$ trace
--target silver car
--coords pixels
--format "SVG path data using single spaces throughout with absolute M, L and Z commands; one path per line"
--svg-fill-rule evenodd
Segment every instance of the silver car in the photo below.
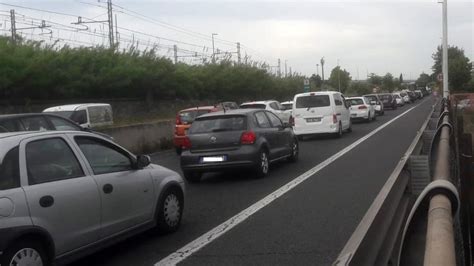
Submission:
M 162 233 L 173 232 L 179 228 L 183 211 L 185 189 L 183 179 L 175 172 L 160 166 L 151 164 L 148 156 L 136 156 L 107 139 L 87 132 L 55 131 L 45 132 L 20 132 L 0 134 L 0 265 L 47 265 L 55 263 L 61 264 L 66 263 L 133 235 L 153 228 Z

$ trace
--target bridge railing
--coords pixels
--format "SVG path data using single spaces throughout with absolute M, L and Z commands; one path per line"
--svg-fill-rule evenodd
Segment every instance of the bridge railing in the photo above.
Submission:
M 401 159 L 393 172 L 386 182 L 334 263 L 336 265 L 456 265 L 456 260 L 453 227 L 453 216 L 456 212 L 459 205 L 459 200 L 456 188 L 451 181 L 452 173 L 451 161 L 452 148 L 450 144 L 452 131 L 452 127 L 449 121 L 449 114 L 448 103 L 445 99 L 435 103 L 429 116 L 425 121 L 405 154 Z

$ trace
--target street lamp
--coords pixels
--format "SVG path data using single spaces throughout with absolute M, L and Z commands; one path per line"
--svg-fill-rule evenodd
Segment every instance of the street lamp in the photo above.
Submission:
M 444 0 L 440 2 L 437 2 L 442 4 L 442 29 L 443 33 L 442 58 L 442 68 L 443 88 L 443 97 L 446 98 L 449 96 L 448 79 L 448 49 L 447 16 L 447 0 Z
M 215 51 L 214 40 L 214 36 L 219 35 L 216 33 L 212 33 L 212 47 L 213 51 L 212 58 L 213 62 L 215 62 Z
M 340 83 L 340 72 L 341 70 L 339 64 L 339 59 L 337 59 L 338 73 L 338 91 L 341 92 Z

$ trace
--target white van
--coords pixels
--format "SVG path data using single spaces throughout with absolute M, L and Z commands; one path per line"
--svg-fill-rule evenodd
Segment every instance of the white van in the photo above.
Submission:
M 341 93 L 332 91 L 326 91 L 324 92 L 313 92 L 303 93 L 295 95 L 293 102 L 292 118 L 294 133 L 299 136 L 306 135 L 324 133 L 333 133 L 340 137 L 345 129 L 349 132 L 352 130 L 351 124 L 349 107 Z
M 112 108 L 110 104 L 98 103 L 90 103 L 86 104 L 79 104 L 65 105 L 47 108 L 42 112 L 47 113 L 53 113 L 70 119 L 76 122 L 80 125 L 85 128 L 89 128 L 112 125 L 113 123 L 113 117 Z

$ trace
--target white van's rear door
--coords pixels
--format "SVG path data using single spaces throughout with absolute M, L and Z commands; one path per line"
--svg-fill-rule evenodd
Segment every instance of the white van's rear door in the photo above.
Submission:
M 331 96 L 328 94 L 314 94 L 310 93 L 296 97 L 294 105 L 293 114 L 295 122 L 295 131 L 309 131 L 307 132 L 316 131 L 326 131 L 322 128 L 329 128 L 330 125 L 333 124 L 333 115 L 335 114 L 333 106 L 331 102 Z M 316 126 L 320 129 L 315 129 Z

